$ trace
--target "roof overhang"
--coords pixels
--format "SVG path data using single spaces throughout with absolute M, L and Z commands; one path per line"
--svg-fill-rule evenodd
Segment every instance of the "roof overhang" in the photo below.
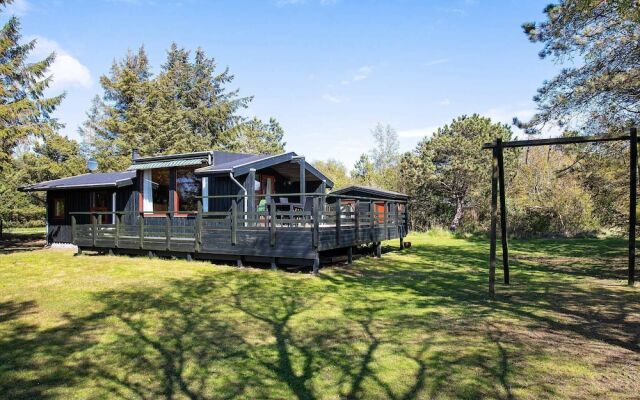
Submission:
M 42 182 L 30 185 L 26 185 L 18 188 L 19 191 L 26 192 L 62 190 L 112 188 L 119 188 L 133 185 L 133 176 L 130 174 L 121 174 L 130 176 L 123 176 L 125 177 L 111 179 L 107 181 L 91 182 L 91 178 L 92 174 L 84 174 L 82 175 Z
M 131 165 L 128 169 L 129 171 L 138 170 L 154 169 L 175 167 L 194 166 L 201 165 L 208 162 L 206 158 L 193 158 L 191 159 L 184 159 L 162 160 L 153 161 L 137 162 Z

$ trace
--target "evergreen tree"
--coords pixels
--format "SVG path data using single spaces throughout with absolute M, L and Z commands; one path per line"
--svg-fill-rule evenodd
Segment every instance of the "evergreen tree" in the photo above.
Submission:
M 0 31 L 0 118 L 3 122 L 0 128 L 0 173 L 5 173 L 10 166 L 12 155 L 17 145 L 26 140 L 32 135 L 39 134 L 48 134 L 55 131 L 59 126 L 51 114 L 60 103 L 64 95 L 47 98 L 43 93 L 51 81 L 51 77 L 46 75 L 47 69 L 53 62 L 55 57 L 53 53 L 42 60 L 36 62 L 28 63 L 27 58 L 36 45 L 35 39 L 21 45 L 20 23 L 16 17 L 12 15 Z M 5 7 L 12 1 L 0 0 L 0 7 Z
M 283 129 L 275 119 L 271 118 L 267 124 L 255 117 L 254 118 L 241 124 L 236 128 L 233 141 L 225 146 L 226 149 L 237 152 L 256 154 L 278 154 L 284 152 L 284 147 L 286 143 L 282 141 L 284 133 Z
M 546 124 L 557 123 L 563 126 L 570 123 L 581 130 L 600 134 L 619 129 L 631 123 L 639 124 L 640 120 L 640 6 L 636 0 L 611 1 L 589 0 L 560 0 L 544 9 L 548 20 L 541 23 L 524 23 L 523 28 L 530 41 L 544 44 L 540 58 L 551 58 L 560 63 L 570 60 L 571 64 L 539 89 L 535 98 L 540 110 L 531 121 L 522 125 L 532 133 Z
M 499 137 L 506 141 L 512 138 L 512 132 L 509 126 L 493 122 L 489 119 L 475 114 L 471 116 L 462 116 L 453 120 L 450 124 L 438 129 L 432 137 L 423 139 L 418 145 L 413 155 L 407 155 L 402 158 L 403 185 L 413 200 L 412 212 L 423 213 L 419 208 L 423 205 L 431 209 L 436 220 L 417 220 L 418 227 L 425 227 L 435 223 L 440 224 L 446 223 L 452 231 L 458 230 L 467 210 L 473 209 L 476 215 L 476 220 L 486 220 L 482 215 L 486 215 L 486 204 L 489 194 L 488 188 L 491 159 L 490 152 L 480 150 L 482 145 Z M 505 163 L 515 170 L 514 162 L 517 158 L 516 151 L 505 152 Z
M 374 166 L 369 157 L 366 153 L 360 156 L 360 158 L 356 162 L 352 171 L 351 172 L 351 178 L 357 183 L 363 185 L 369 186 L 373 185 Z
M 218 73 L 214 59 L 206 57 L 202 49 L 197 49 L 192 62 L 190 52 L 173 43 L 168 51 L 166 60 L 157 76 L 151 77 L 148 59 L 142 46 L 136 54 L 130 53 L 121 61 L 115 62 L 109 75 L 101 78 L 104 94 L 103 98 L 96 99 L 81 130 L 90 151 L 98 161 L 101 170 L 120 170 L 127 167 L 132 149 L 137 149 L 143 155 L 166 154 L 215 149 L 271 154 L 284 151 L 283 130 L 273 118 L 267 124 L 257 119 L 246 120 L 238 113 L 251 102 L 252 97 L 240 97 L 237 90 L 226 90 L 233 79 L 227 68 Z
M 353 182 L 347 174 L 347 170 L 345 165 L 340 161 L 331 158 L 324 161 L 314 161 L 313 164 L 316 168 L 328 177 L 334 184 L 334 190 L 340 189 L 348 186 Z

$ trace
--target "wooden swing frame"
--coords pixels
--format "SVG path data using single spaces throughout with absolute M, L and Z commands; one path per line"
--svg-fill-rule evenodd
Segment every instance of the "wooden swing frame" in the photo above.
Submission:
M 500 212 L 503 272 L 504 284 L 510 284 L 509 271 L 509 263 L 507 233 L 507 219 L 505 193 L 504 162 L 503 152 L 504 148 L 512 148 L 553 145 L 575 144 L 612 141 L 630 141 L 629 188 L 629 220 L 628 243 L 628 285 L 632 287 L 635 283 L 636 241 L 637 165 L 637 128 L 630 128 L 630 134 L 626 136 L 607 137 L 585 136 L 527 140 L 504 142 L 499 138 L 493 142 L 484 144 L 482 149 L 492 149 L 492 183 L 491 206 L 490 248 L 489 263 L 489 293 L 492 297 L 495 293 L 495 276 L 497 237 L 498 195 L 499 192 Z

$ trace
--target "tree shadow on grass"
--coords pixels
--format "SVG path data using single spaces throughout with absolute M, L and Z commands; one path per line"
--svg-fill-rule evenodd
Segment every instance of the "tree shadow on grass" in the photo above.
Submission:
M 628 288 L 621 281 L 591 280 L 587 283 L 577 280 L 573 276 L 587 277 L 596 270 L 611 269 L 619 260 L 605 258 L 583 262 L 562 263 L 562 269 L 555 265 L 549 265 L 547 258 L 517 263 L 512 268 L 512 285 L 507 286 L 498 284 L 496 289 L 498 293 L 494 301 L 487 294 L 488 279 L 486 246 L 469 246 L 466 242 L 464 246 L 426 246 L 414 247 L 406 253 L 411 255 L 410 261 L 389 262 L 370 260 L 370 265 L 364 267 L 346 268 L 327 278 L 338 284 L 351 285 L 354 289 L 365 285 L 373 290 L 402 292 L 409 291 L 417 295 L 423 307 L 444 306 L 459 310 L 463 313 L 489 317 L 498 313 L 519 317 L 548 329 L 570 332 L 639 353 L 640 349 L 640 291 Z M 624 254 L 622 247 L 624 240 L 605 241 L 605 250 L 599 250 L 596 240 L 581 240 L 585 248 L 576 250 L 574 240 L 564 244 L 548 242 L 550 249 L 540 242 L 535 248 L 536 252 L 543 253 L 578 254 L 584 258 L 594 254 Z M 514 247 L 519 249 L 528 248 L 532 251 L 530 245 L 520 244 Z
M 3 233 L 3 237 L 0 240 L 0 255 L 5 254 L 9 254 L 19 252 L 30 251 L 42 249 L 45 245 L 44 234 L 40 233 L 26 234 Z
M 611 357 L 602 362 L 602 369 L 638 368 L 638 292 L 608 285 L 586 287 L 574 279 L 552 279 L 534 267 L 516 271 L 512 287 L 499 286 L 495 301 L 486 295 L 486 248 L 463 242 L 460 246 L 415 246 L 400 257 L 389 254 L 380 260 L 368 259 L 321 274 L 319 278 L 252 271 L 220 271 L 169 281 L 158 287 L 144 287 L 94 293 L 95 312 L 79 317 L 68 316 L 54 328 L 42 329 L 23 321 L 36 306 L 32 303 L 0 303 L 0 394 L 8 398 L 42 398 L 81 393 L 89 397 L 192 399 L 225 398 L 383 398 L 396 399 L 449 397 L 514 399 L 522 389 L 539 398 L 556 398 L 566 376 L 536 370 L 529 360 L 553 356 L 556 344 L 575 352 L 576 358 L 595 348 L 590 340 L 601 341 Z
M 21 318 L 36 312 L 36 304 L 30 301 L 22 302 L 7 301 L 0 303 L 0 397 L 15 399 L 42 399 L 55 397 L 55 389 L 76 384 L 86 378 L 87 374 L 84 361 L 72 361 L 73 356 L 91 347 L 95 342 L 92 337 L 93 317 L 88 319 L 75 319 L 65 315 L 64 321 L 55 327 L 42 330 L 37 325 L 21 321 Z

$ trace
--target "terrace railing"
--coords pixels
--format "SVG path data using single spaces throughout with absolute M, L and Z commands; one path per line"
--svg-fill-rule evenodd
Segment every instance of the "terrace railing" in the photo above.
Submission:
M 318 250 L 355 245 L 366 242 L 377 242 L 395 237 L 404 237 L 407 230 L 407 219 L 406 206 L 400 207 L 404 202 L 365 197 L 335 196 L 308 192 L 305 196 L 312 198 L 312 207 L 306 210 L 301 207 L 296 210 L 278 210 L 277 204 L 271 199 L 265 211 L 243 210 L 244 196 L 206 196 L 210 198 L 231 198 L 231 205 L 228 211 L 203 211 L 201 197 L 198 203 L 198 210 L 194 212 L 166 212 L 162 213 L 117 211 L 113 212 L 71 212 L 72 241 L 80 247 L 124 248 L 156 251 L 203 252 L 203 237 L 227 238 L 231 246 L 238 245 L 240 236 L 255 235 L 268 236 L 268 245 L 273 247 L 278 245 L 279 232 L 301 233 L 301 239 L 310 233 L 311 245 Z M 326 203 L 326 197 L 337 197 L 331 204 Z M 271 196 L 292 196 L 300 194 L 276 194 Z M 211 252 L 212 244 L 206 243 L 207 252 Z M 374 204 L 384 204 L 380 212 Z

